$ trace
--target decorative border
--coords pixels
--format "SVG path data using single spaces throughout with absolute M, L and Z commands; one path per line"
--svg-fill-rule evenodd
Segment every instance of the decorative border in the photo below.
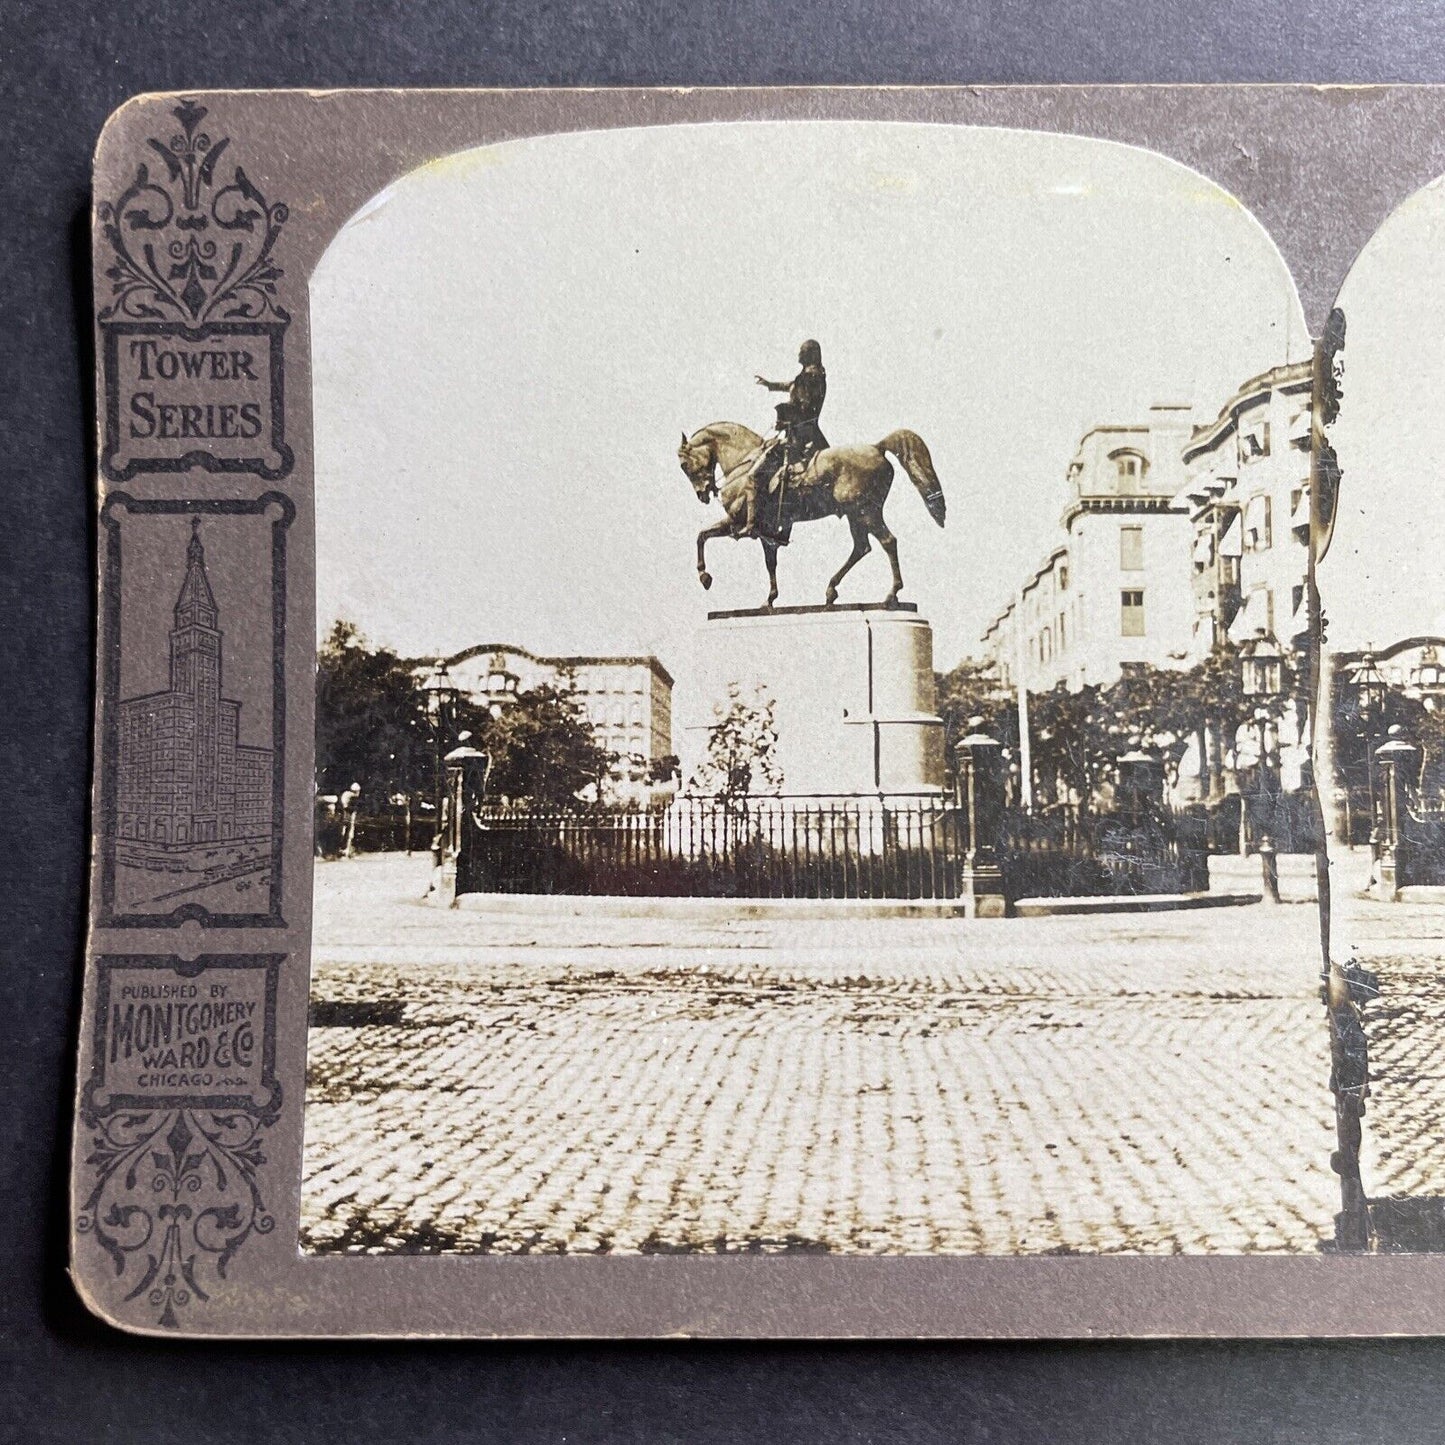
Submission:
M 284 862 L 286 684 L 285 680 L 287 531 L 296 516 L 296 507 L 287 495 L 270 490 L 252 501 L 191 499 L 141 500 L 122 492 L 111 492 L 101 510 L 101 521 L 106 531 L 100 648 L 103 661 L 100 702 L 101 725 L 99 834 L 99 928 L 178 927 L 192 920 L 208 928 L 286 927 L 282 911 Z M 115 905 L 115 868 L 119 742 L 122 559 L 120 510 L 136 515 L 263 516 L 272 505 L 281 508 L 272 525 L 272 848 L 268 909 L 266 913 L 218 914 L 192 901 L 163 914 L 116 913 Z
M 231 144 L 229 136 L 214 138 L 200 127 L 210 110 L 185 97 L 170 112 L 180 127 L 165 139 L 148 138 L 145 157 L 118 198 L 98 201 L 95 211 L 111 253 L 103 274 L 110 283 L 111 300 L 96 316 L 102 335 L 105 414 L 101 467 L 108 480 L 124 481 L 142 473 L 176 473 L 198 466 L 212 473 L 253 473 L 276 481 L 291 472 L 295 458 L 284 438 L 284 337 L 291 317 L 276 301 L 283 272 L 272 253 L 290 213 L 287 204 L 269 201 L 238 164 L 226 179 L 219 164 Z M 252 456 L 223 457 L 199 448 L 174 457 L 137 457 L 117 467 L 113 460 L 120 448 L 118 346 L 121 337 L 139 333 L 192 342 L 249 335 L 267 337 L 270 362 L 270 446 L 278 461 Z
M 234 1255 L 252 1235 L 267 1235 L 276 1227 L 256 1177 L 267 1160 L 260 1136 L 281 1115 L 282 1089 L 275 1076 L 277 986 L 284 954 L 203 956 L 191 962 L 167 955 L 108 955 L 97 958 L 91 1073 L 80 1098 L 80 1118 L 92 1134 L 85 1164 L 96 1178 L 74 1221 L 77 1234 L 94 1238 L 111 1259 L 118 1279 L 143 1262 L 138 1280 L 124 1297 L 126 1303 L 145 1296 L 162 1328 L 179 1329 L 178 1311 L 197 1300 L 208 1302 L 217 1281 L 224 1282 Z M 264 1002 L 261 1047 L 261 1080 L 267 1095 L 259 1102 L 247 1095 L 188 1095 L 114 1096 L 102 1105 L 95 1101 L 104 1083 L 111 973 L 118 969 L 159 971 L 188 980 L 219 971 L 263 972 Z

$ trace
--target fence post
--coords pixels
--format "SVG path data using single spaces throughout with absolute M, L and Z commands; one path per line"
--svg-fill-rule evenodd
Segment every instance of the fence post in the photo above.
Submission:
M 955 747 L 968 825 L 968 844 L 960 881 L 960 891 L 966 918 L 1004 917 L 1006 906 L 1002 875 L 997 859 L 995 841 L 1001 815 L 1003 785 L 1001 747 L 998 740 L 979 730 L 962 738 Z

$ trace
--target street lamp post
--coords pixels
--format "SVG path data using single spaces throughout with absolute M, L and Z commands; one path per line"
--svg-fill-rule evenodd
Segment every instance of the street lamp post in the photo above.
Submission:
M 1257 700 L 1252 717 L 1258 740 L 1255 798 L 1258 831 L 1256 845 L 1261 861 L 1262 881 L 1266 900 L 1279 902 L 1278 865 L 1272 814 L 1276 811 L 1281 781 L 1270 745 L 1270 733 L 1275 704 L 1285 691 L 1284 655 L 1276 640 L 1261 628 L 1241 646 L 1241 688 L 1245 698 Z
M 1375 744 L 1385 712 L 1388 695 L 1388 683 L 1378 666 L 1373 652 L 1367 649 L 1353 671 L 1352 681 L 1356 692 L 1357 714 L 1365 758 L 1370 827 L 1370 841 L 1372 846 L 1378 842 L 1378 805 L 1375 766 Z
M 1241 645 L 1241 689 L 1247 697 L 1278 698 L 1284 691 L 1284 655 L 1277 641 L 1262 627 Z
M 426 713 L 431 727 L 434 749 L 434 783 L 435 835 L 432 847 L 435 866 L 440 866 L 445 844 L 445 824 L 444 820 L 446 789 L 445 768 L 446 741 L 454 720 L 454 710 L 458 693 L 443 659 L 438 659 L 423 684 Z

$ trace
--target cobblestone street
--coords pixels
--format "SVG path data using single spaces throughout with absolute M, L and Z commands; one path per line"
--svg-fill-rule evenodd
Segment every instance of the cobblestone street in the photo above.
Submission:
M 1261 906 L 1151 915 L 971 921 L 630 918 L 531 910 L 446 912 L 420 904 L 427 860 L 383 855 L 318 866 L 302 1244 L 310 1250 L 520 1251 L 821 1250 L 860 1252 L 1316 1251 L 1331 1234 L 1339 1193 L 1328 1163 L 1334 1140 L 1326 1023 L 1318 999 L 1314 908 Z
M 1334 930 L 1336 958 L 1355 960 L 1377 977 L 1380 994 L 1364 1004 L 1364 1025 L 1369 1048 L 1370 1088 L 1365 1119 L 1362 1174 L 1367 1194 L 1376 1202 L 1376 1225 L 1386 1246 L 1445 1249 L 1445 903 L 1384 904 L 1357 898 L 1350 886 L 1341 902 L 1339 921 Z M 1349 886 L 1363 884 L 1366 865 L 1361 861 L 1343 877 Z M 1404 1201 L 1404 1206 L 1381 1212 L 1380 1200 Z

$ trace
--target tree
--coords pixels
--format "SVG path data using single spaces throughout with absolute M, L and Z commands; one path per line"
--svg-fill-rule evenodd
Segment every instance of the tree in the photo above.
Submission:
M 1395 705 L 1396 717 L 1407 739 L 1420 747 L 1421 751 L 1417 782 L 1423 794 L 1435 805 L 1445 797 L 1445 712 L 1428 701 L 1400 690 L 1394 694 L 1398 700 Z
M 1392 682 L 1386 685 L 1377 714 L 1363 715 L 1358 686 L 1346 667 L 1335 670 L 1332 715 L 1335 763 L 1343 783 L 1355 793 L 1351 805 L 1367 817 L 1369 776 L 1374 764 L 1369 754 L 1390 739 L 1392 728 L 1399 728 L 1404 738 L 1420 747 L 1419 774 L 1415 780 L 1426 797 L 1437 802 L 1445 795 L 1445 713 L 1436 700 Z
M 337 619 L 318 651 L 316 690 L 316 778 L 319 791 L 339 793 L 355 782 L 367 807 L 379 807 L 397 793 L 430 788 L 428 729 L 422 695 L 412 667 L 389 649 L 372 647 L 352 622 Z
M 544 684 L 521 692 L 494 716 L 477 705 L 463 704 L 458 708 L 458 730 L 469 729 L 473 734 L 469 744 L 489 753 L 491 763 L 487 787 L 489 794 L 551 806 L 569 806 L 589 787 L 600 790 L 617 757 L 598 743 L 591 723 L 572 689 Z
M 1044 796 L 1058 802 L 1074 798 L 1087 808 L 1112 765 L 1117 741 L 1111 731 L 1111 714 L 1101 706 L 1101 690 L 1094 684 L 1071 689 L 1061 683 L 1045 692 L 1031 694 L 1028 702 L 1032 770 Z
M 1256 697 L 1244 694 L 1238 650 L 1226 642 L 1191 669 L 1160 668 L 1149 664 L 1130 665 L 1111 686 L 1085 685 L 1073 688 L 1061 682 L 1048 689 L 1030 692 L 1028 699 L 1031 762 L 1036 796 L 1044 802 L 1076 798 L 1086 807 L 1096 799 L 1103 784 L 1113 776 L 1119 756 L 1138 747 L 1158 754 L 1173 781 L 1192 741 L 1206 764 L 1211 792 L 1218 792 L 1224 773 L 1224 753 L 1260 706 L 1277 718 L 1300 692 L 1300 679 L 1290 672 L 1278 697 Z M 974 718 L 982 718 L 984 728 L 1018 756 L 1017 700 L 1013 690 L 1001 687 L 990 667 L 967 659 L 950 672 L 936 675 L 938 703 L 948 739 L 964 736 Z
M 571 804 L 588 786 L 600 787 L 616 758 L 598 743 L 591 724 L 570 686 L 544 685 L 521 692 L 495 718 L 487 708 L 461 696 L 448 714 L 440 741 L 427 714 L 423 677 L 415 665 L 389 649 L 373 647 L 352 623 L 338 619 L 318 650 L 315 776 L 320 791 L 338 793 L 354 782 L 360 785 L 365 806 L 378 808 L 397 793 L 417 793 L 429 799 L 434 790 L 438 740 L 445 753 L 465 740 L 490 755 L 488 793 L 552 806 Z
M 647 766 L 646 781 L 653 786 L 665 786 L 672 783 L 680 771 L 680 758 L 675 754 L 667 754 L 657 758 L 650 759 Z
M 756 791 L 778 791 L 784 781 L 776 760 L 777 735 L 774 721 L 775 704 L 760 686 L 748 697 L 737 683 L 730 684 L 728 705 L 716 708 L 716 721 L 709 730 L 707 751 L 690 784 L 690 791 L 730 800 L 745 799 Z
M 1190 743 L 1204 724 L 1199 681 L 1194 671 L 1164 668 L 1143 664 L 1129 667 L 1098 699 L 1097 729 L 1112 756 L 1138 748 L 1158 755 L 1170 780 L 1177 780 L 1179 767 Z
M 938 712 L 944 723 L 945 736 L 951 743 L 967 734 L 975 717 L 982 717 L 986 730 L 998 737 L 1009 724 L 1008 719 L 1013 706 L 1012 695 L 1000 682 L 996 671 L 991 665 L 965 658 L 948 672 L 934 674 Z

